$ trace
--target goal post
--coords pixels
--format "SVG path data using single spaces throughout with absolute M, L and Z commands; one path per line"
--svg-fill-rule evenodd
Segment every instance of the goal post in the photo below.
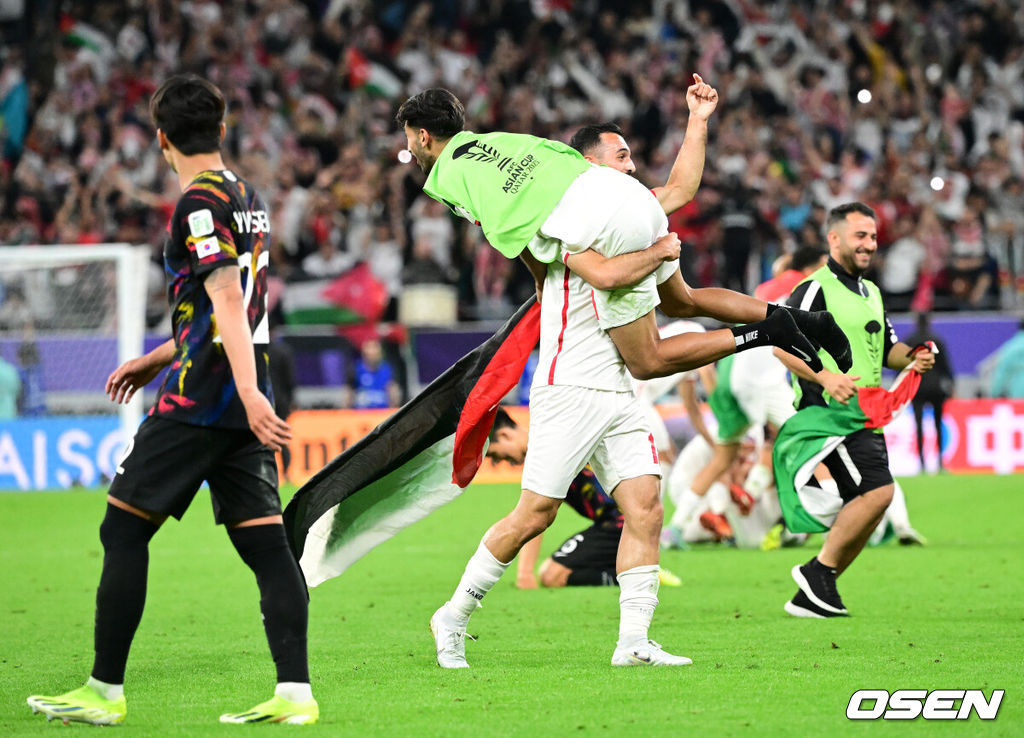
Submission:
M 132 437 L 143 415 L 142 391 L 138 392 L 128 404 L 115 406 L 104 396 L 104 378 L 120 364 L 143 354 L 150 247 L 121 243 L 100 244 L 0 246 L 0 353 L 10 362 L 22 344 L 32 344 L 40 354 L 47 415 L 93 415 L 118 413 L 125 440 Z

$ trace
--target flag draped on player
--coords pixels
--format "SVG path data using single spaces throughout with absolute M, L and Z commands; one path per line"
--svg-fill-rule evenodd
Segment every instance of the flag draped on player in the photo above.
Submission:
M 290 544 L 311 587 L 338 575 L 373 548 L 460 495 L 478 470 L 499 401 L 518 383 L 527 359 L 539 339 L 539 305 L 532 298 L 490 339 L 468 354 L 368 435 L 334 459 L 299 490 L 283 512 Z
M 787 526 L 791 532 L 822 532 L 829 529 L 842 504 L 842 500 L 823 491 L 820 487 L 808 484 L 818 464 L 841 444 L 845 437 L 861 429 L 884 427 L 911 401 L 919 386 L 921 375 L 910 366 L 902 371 L 889 390 L 878 387 L 861 387 L 845 406 L 832 398 L 828 407 L 814 406 L 803 409 L 784 423 L 773 446 L 773 462 L 780 503 Z

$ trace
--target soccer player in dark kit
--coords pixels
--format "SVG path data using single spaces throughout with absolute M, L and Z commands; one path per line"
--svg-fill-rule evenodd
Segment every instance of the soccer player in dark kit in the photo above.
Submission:
M 247 711 L 222 715 L 221 723 L 273 722 L 307 724 L 316 722 L 320 713 L 309 683 L 307 652 L 307 595 L 301 573 L 288 548 L 281 513 L 274 453 L 290 440 L 290 427 L 275 415 L 268 372 L 267 271 L 269 260 L 269 218 L 265 205 L 249 183 L 225 167 L 219 148 L 225 133 L 225 101 L 219 89 L 201 77 L 187 75 L 168 78 L 154 94 L 150 105 L 160 149 L 178 177 L 183 194 L 170 221 L 164 253 L 174 337 L 144 356 L 124 363 L 109 376 L 106 388 L 112 402 L 124 402 L 170 365 L 156 402 L 127 449 L 108 492 L 106 513 L 99 532 L 105 555 L 97 596 L 94 638 L 95 657 L 90 678 L 82 688 L 55 697 L 31 696 L 27 704 L 49 718 L 103 725 L 123 722 L 127 712 L 123 686 L 126 661 L 145 604 L 149 542 L 169 515 L 181 519 L 204 481 L 208 482 L 216 522 L 224 525 L 232 544 L 256 576 L 265 631 L 276 667 L 278 684 L 273 698 Z

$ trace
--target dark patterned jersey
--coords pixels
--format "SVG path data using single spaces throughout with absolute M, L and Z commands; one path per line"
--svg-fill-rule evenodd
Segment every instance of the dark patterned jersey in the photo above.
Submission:
M 253 339 L 259 390 L 272 401 L 268 367 L 267 278 L 270 242 L 268 213 L 256 190 L 229 170 L 201 172 L 190 184 L 179 201 L 168 226 L 164 250 L 165 269 L 169 279 L 168 296 L 171 307 L 175 353 L 151 414 L 194 425 L 248 428 L 245 410 L 237 393 L 230 365 L 217 330 L 212 303 L 204 287 L 204 281 L 216 268 L 239 266 L 244 302 Z
M 570 484 L 565 501 L 569 505 L 581 515 L 591 520 L 598 526 L 622 528 L 623 524 L 623 516 L 613 498 L 604 491 L 591 468 L 587 466 L 580 472 Z

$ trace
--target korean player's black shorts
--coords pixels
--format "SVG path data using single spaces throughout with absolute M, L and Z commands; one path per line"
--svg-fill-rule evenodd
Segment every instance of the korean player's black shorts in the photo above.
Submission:
M 594 525 L 576 534 L 565 541 L 559 549 L 552 554 L 552 558 L 558 563 L 571 570 L 596 569 L 606 569 L 615 570 L 617 553 L 622 530 L 613 526 L 600 526 Z
M 110 496 L 146 511 L 170 515 L 180 520 L 204 481 L 209 483 L 215 520 L 219 524 L 238 522 L 282 513 L 277 487 L 278 477 L 274 452 L 262 445 L 250 429 L 229 429 L 191 425 L 152 416 L 142 423 L 119 466 L 109 490 Z
M 890 470 L 884 435 L 865 428 L 847 436 L 837 449 L 823 460 L 834 479 L 845 504 L 858 496 L 874 489 L 892 484 L 893 480 Z

